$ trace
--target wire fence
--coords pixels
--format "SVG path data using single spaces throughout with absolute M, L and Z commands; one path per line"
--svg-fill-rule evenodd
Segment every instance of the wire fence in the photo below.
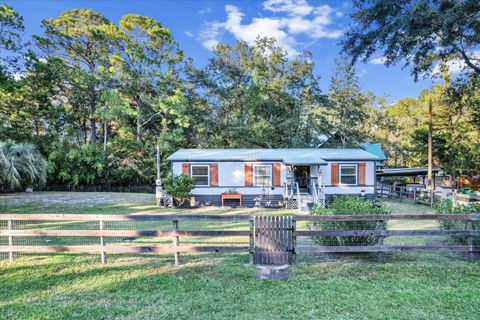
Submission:
M 250 249 L 250 227 L 249 216 L 206 216 L 189 216 L 185 215 L 177 216 L 155 215 L 142 216 L 136 215 L 0 215 L 0 259 L 8 259 L 12 260 L 35 255 L 45 255 L 49 256 L 66 254 L 83 255 L 87 253 L 99 253 L 102 257 L 102 262 L 107 255 L 109 260 L 128 257 L 147 257 L 149 253 L 163 254 L 171 259 L 181 252 L 187 252 L 191 255 L 199 255 L 213 253 L 243 252 L 245 259 L 249 261 Z M 75 220 L 78 216 L 79 221 Z
M 155 193 L 155 185 L 133 185 L 119 186 L 97 185 L 82 186 L 66 185 L 47 185 L 45 186 L 40 186 L 36 188 L 36 191 L 41 191 L 78 192 L 113 192 L 136 193 Z
M 366 221 L 359 221 L 363 216 L 320 216 L 318 221 L 312 221 L 308 218 L 297 226 L 297 261 L 307 263 L 315 261 L 325 262 L 330 261 L 354 262 L 363 261 L 386 262 L 408 261 L 423 262 L 437 262 L 449 260 L 479 261 L 480 245 L 480 225 L 479 216 L 475 215 L 390 215 L 384 220 L 380 217 L 370 216 Z
M 129 258 L 156 259 L 177 263 L 181 254 L 183 262 L 212 257 L 216 255 L 233 256 L 245 262 L 252 262 L 256 249 L 258 235 L 254 235 L 254 217 L 249 215 L 50 215 L 8 215 L 0 215 L 0 260 L 12 260 L 37 256 L 96 254 L 103 262 Z M 381 262 L 412 261 L 478 260 L 480 249 L 480 215 L 399 215 L 377 216 L 315 216 L 287 215 L 295 220 L 293 226 L 275 223 L 265 228 L 263 236 L 267 241 L 262 249 L 264 255 L 292 247 L 295 263 L 329 262 L 336 261 L 348 262 L 371 261 Z M 280 230 L 291 232 L 289 237 Z M 284 244 L 290 238 L 293 244 Z

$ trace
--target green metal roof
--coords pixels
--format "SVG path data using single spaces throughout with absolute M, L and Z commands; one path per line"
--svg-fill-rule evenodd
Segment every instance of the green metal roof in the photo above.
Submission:
M 371 153 L 374 154 L 380 158 L 379 160 L 387 160 L 387 158 L 381 147 L 381 145 L 377 143 L 372 143 L 368 144 L 364 143 L 359 144 L 359 146 L 366 151 Z
M 319 149 L 180 149 L 167 158 L 170 161 L 280 161 L 290 164 L 326 164 L 326 161 L 339 160 L 339 161 L 358 160 L 366 160 L 377 161 L 382 159 L 374 154 L 366 151 L 360 148 L 350 149 L 317 148 Z

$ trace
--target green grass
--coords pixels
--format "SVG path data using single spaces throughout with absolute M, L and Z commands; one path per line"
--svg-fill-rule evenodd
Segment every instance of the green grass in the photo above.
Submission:
M 6 261 L 0 262 L 0 319 L 270 319 L 478 319 L 480 315 L 480 264 L 439 257 L 432 261 L 406 260 L 385 263 L 355 262 L 301 263 L 291 268 L 289 280 L 283 281 L 255 281 L 255 268 L 245 263 L 248 258 L 246 254 L 210 254 L 206 255 L 181 255 L 181 268 L 174 268 L 172 255 L 146 256 L 109 256 L 107 266 L 100 265 L 98 256 L 57 255 L 44 257 L 23 255 L 12 265 Z M 70 194 L 72 198 L 84 198 L 84 204 L 55 201 L 70 195 L 48 193 L 21 201 L 0 197 L 0 202 L 4 212 L 29 213 L 73 213 L 183 213 L 183 210 L 159 210 L 152 205 L 153 198 L 125 194 L 121 203 L 114 204 L 95 198 L 94 194 Z M 408 205 L 388 201 L 395 213 L 424 213 L 429 207 Z M 201 213 L 225 213 L 226 209 L 209 208 L 195 211 Z M 397 228 L 423 228 L 426 226 L 402 222 Z M 260 210 L 237 209 L 232 211 L 240 214 L 264 212 Z M 232 225 L 224 227 L 237 228 L 242 226 Z M 199 227 L 193 224 L 187 228 Z
M 480 315 L 480 268 L 478 264 L 455 263 L 438 266 L 410 264 L 348 264 L 322 263 L 297 266 L 292 268 L 289 280 L 276 282 L 254 280 L 254 268 L 244 264 L 242 259 L 236 256 L 206 260 L 191 261 L 180 269 L 171 268 L 171 259 L 158 259 L 154 262 L 145 263 L 111 264 L 103 267 L 86 258 L 58 257 L 38 261 L 33 265 L 20 262 L 10 266 L 2 265 L 0 295 L 0 318 L 5 319 L 288 319 L 296 318 L 303 319 L 477 319 Z

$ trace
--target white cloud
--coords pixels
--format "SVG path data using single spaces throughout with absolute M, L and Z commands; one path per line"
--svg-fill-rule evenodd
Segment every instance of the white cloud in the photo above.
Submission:
M 370 60 L 370 63 L 376 65 L 382 65 L 386 62 L 386 58 L 384 57 L 376 57 L 378 58 L 374 58 Z
M 194 35 L 190 32 L 188 31 L 183 32 L 186 33 L 184 34 L 190 37 L 194 37 Z
M 273 12 L 284 12 L 292 15 L 296 15 L 305 16 L 310 14 L 315 9 L 308 4 L 306 0 L 268 0 L 263 3 L 264 9 Z
M 198 14 L 202 15 L 211 13 L 212 11 L 212 9 L 208 7 L 205 8 L 198 11 Z
M 467 70 L 470 68 L 468 67 L 463 59 L 454 59 L 443 63 L 437 63 L 434 68 L 433 71 L 434 73 L 441 74 L 442 70 L 441 68 L 442 64 L 447 67 L 448 72 L 454 76 L 458 75 L 463 72 L 461 71 Z M 475 63 L 480 60 L 480 50 L 474 50 L 470 52 L 468 52 L 468 56 L 469 56 L 471 61 Z
M 443 64 L 447 67 L 449 73 L 455 75 L 461 72 L 466 66 L 465 62 L 462 60 L 451 60 Z M 441 66 L 442 65 L 438 64 L 434 67 L 434 72 L 440 74 L 441 72 Z
M 273 16 L 265 17 L 255 17 L 248 23 L 244 23 L 244 15 L 239 8 L 233 5 L 226 5 L 225 9 L 227 16 L 225 22 L 207 22 L 203 27 L 200 33 L 200 40 L 206 48 L 210 49 L 220 41 L 222 35 L 226 32 L 230 33 L 238 40 L 242 40 L 251 44 L 259 37 L 274 37 L 279 45 L 286 51 L 290 57 L 297 55 L 298 53 L 297 47 L 299 43 L 296 38 L 297 35 L 303 35 L 314 40 L 325 38 L 335 39 L 343 35 L 341 30 L 329 28 L 332 23 L 332 17 L 336 11 L 328 5 L 312 6 L 305 0 L 268 0 L 263 3 L 264 10 L 275 14 Z

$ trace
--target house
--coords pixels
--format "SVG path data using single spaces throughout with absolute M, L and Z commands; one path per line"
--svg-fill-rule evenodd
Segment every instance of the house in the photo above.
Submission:
M 375 198 L 376 162 L 381 158 L 360 148 L 343 149 L 319 148 L 321 149 L 181 149 L 168 157 L 173 175 L 185 174 L 192 177 L 195 181 L 195 186 L 192 193 L 197 201 L 214 205 L 220 205 L 222 201 L 222 194 L 235 192 L 241 195 L 243 206 L 266 205 L 276 205 L 280 202 L 288 204 L 291 200 L 296 201 L 297 205 L 314 203 L 321 204 L 327 202 L 335 195 L 356 195 L 371 199 Z

